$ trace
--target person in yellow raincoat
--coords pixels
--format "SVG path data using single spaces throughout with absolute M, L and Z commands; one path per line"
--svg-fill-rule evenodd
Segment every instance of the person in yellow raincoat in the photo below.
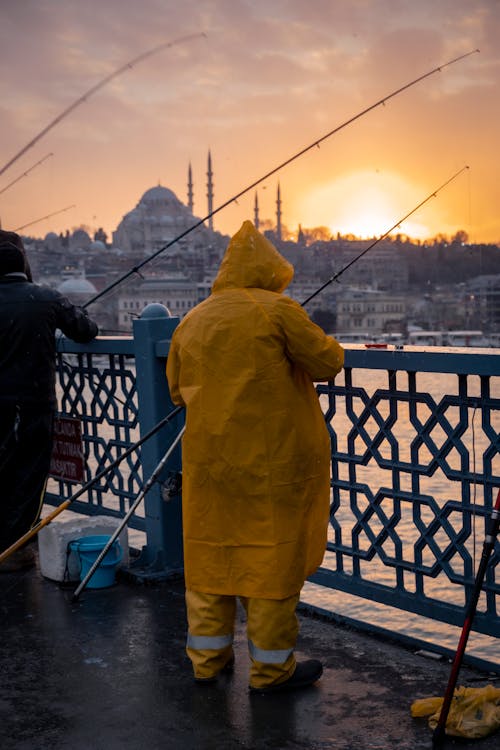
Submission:
M 248 643 L 251 660 L 250 691 L 267 692 L 307 686 L 322 675 L 322 665 L 317 659 L 296 663 L 294 649 L 299 630 L 295 610 L 304 581 L 322 562 L 326 545 L 330 494 L 330 441 L 313 381 L 333 379 L 343 366 L 343 348 L 314 324 L 300 305 L 282 293 L 293 278 L 293 267 L 249 221 L 245 221 L 228 245 L 210 296 L 187 314 L 173 333 L 167 364 L 167 376 L 172 402 L 186 406 L 186 429 L 183 441 L 183 530 L 188 632 L 187 649 L 197 682 L 213 682 L 220 672 L 232 670 L 234 659 L 232 645 L 237 596 L 246 610 Z

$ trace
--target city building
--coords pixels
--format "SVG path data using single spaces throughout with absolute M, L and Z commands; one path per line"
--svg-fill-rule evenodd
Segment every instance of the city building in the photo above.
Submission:
M 397 295 L 380 290 L 345 287 L 337 293 L 336 315 L 337 313 L 336 332 L 343 333 L 365 331 L 371 335 L 376 334 L 394 332 L 405 333 L 406 323 L 406 299 L 404 295 Z
M 118 323 L 120 330 L 127 331 L 131 330 L 133 318 L 139 317 L 143 308 L 152 303 L 159 303 L 165 306 L 172 316 L 181 318 L 199 302 L 198 284 L 182 274 L 165 277 L 151 277 L 139 282 L 135 281 L 131 284 L 124 285 L 118 296 Z
M 480 326 L 489 331 L 500 331 L 500 274 L 491 274 L 489 275 L 481 275 L 473 278 L 464 285 L 471 317 L 474 316 L 473 321 L 478 323 Z
M 496 274 L 498 246 L 448 246 L 442 243 L 423 245 L 406 239 L 360 240 L 348 235 L 332 234 L 328 227 L 304 228 L 299 224 L 297 233 L 290 231 L 283 221 L 282 186 L 277 182 L 274 220 L 261 218 L 257 190 L 253 200 L 253 221 L 294 267 L 294 279 L 284 293 L 304 306 L 308 314 L 329 333 L 377 336 L 384 334 L 406 334 L 411 326 L 429 330 L 481 330 L 491 338 L 500 330 L 500 274 Z M 113 234 L 110 243 L 102 227 L 95 231 L 82 227 L 58 235 L 50 231 L 43 239 L 23 238 L 35 280 L 61 289 L 76 303 L 85 304 L 96 295 L 104 293 L 91 307 L 90 312 L 100 325 L 101 333 L 130 332 L 132 319 L 149 303 L 160 302 L 174 315 L 181 317 L 209 295 L 229 238 L 214 229 L 214 176 L 211 153 L 208 152 L 206 183 L 207 215 L 201 220 L 194 215 L 195 196 L 192 167 L 188 164 L 186 205 L 170 189 L 159 184 L 147 190 L 132 210 L 125 214 Z M 106 293 L 109 283 L 116 284 L 111 294 Z

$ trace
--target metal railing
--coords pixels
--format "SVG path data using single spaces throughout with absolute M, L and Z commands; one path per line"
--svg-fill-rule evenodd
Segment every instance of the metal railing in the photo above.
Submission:
M 310 580 L 316 584 L 448 624 L 460 626 L 479 560 L 486 525 L 500 482 L 500 356 L 491 353 L 462 350 L 376 350 L 347 345 L 344 371 L 335 382 L 317 385 L 332 443 L 332 496 L 330 533 L 324 563 Z M 79 345 L 61 339 L 58 358 L 62 411 L 82 419 L 87 480 L 107 465 L 172 409 L 164 373 L 170 337 L 179 320 L 150 305 L 134 324 L 134 338 L 100 339 L 88 345 Z M 87 503 L 79 502 L 75 511 L 123 516 L 181 424 L 179 420 L 128 460 L 127 464 L 90 490 Z M 159 489 L 148 498 L 143 515 L 134 517 L 131 526 L 145 531 L 147 556 L 157 575 L 182 566 L 180 503 L 164 503 Z M 473 630 L 497 638 L 500 632 L 500 545 L 498 541 L 488 567 Z M 70 496 L 75 487 L 64 482 L 53 483 L 49 502 L 58 503 Z M 172 472 L 180 470 L 180 454 L 171 467 Z
M 92 343 L 87 351 L 67 340 L 60 341 L 57 357 L 58 389 L 60 412 L 66 416 L 79 418 L 81 422 L 85 472 L 85 483 L 89 481 L 119 457 L 128 447 L 139 439 L 139 413 L 133 340 L 129 339 L 100 339 Z M 73 511 L 91 515 L 100 514 L 122 517 L 139 491 L 143 480 L 140 451 L 130 456 L 112 472 L 90 487 L 85 500 L 77 500 L 72 506 Z M 74 484 L 58 478 L 50 478 L 49 483 L 48 503 L 57 504 L 70 497 L 74 490 Z M 145 530 L 144 518 L 142 510 L 130 520 L 132 528 Z
M 134 321 L 133 337 L 99 338 L 85 346 L 61 337 L 57 343 L 58 400 L 61 415 L 80 418 L 85 481 L 88 482 L 118 459 L 128 448 L 160 422 L 173 408 L 168 391 L 165 373 L 166 356 L 157 356 L 156 349 L 162 342 L 165 347 L 179 319 L 169 317 L 164 306 L 152 304 L 145 308 L 140 319 Z M 88 515 L 104 515 L 123 518 L 163 455 L 166 445 L 170 444 L 184 420 L 180 415 L 170 422 L 108 474 L 104 476 L 89 489 L 86 503 L 81 498 L 70 505 L 72 511 Z M 146 542 L 137 565 L 138 575 L 156 578 L 163 574 L 182 569 L 182 537 L 180 496 L 174 496 L 166 504 L 159 485 L 154 485 L 129 521 L 129 526 L 144 533 Z M 75 491 L 75 482 L 50 477 L 46 497 L 47 504 L 57 505 L 70 498 Z M 181 456 L 178 448 L 165 466 L 165 479 L 180 472 Z
M 500 355 L 446 350 L 421 351 L 373 350 L 353 348 L 346 351 L 345 381 L 318 385 L 332 444 L 332 480 L 331 531 L 323 566 L 310 578 L 313 582 L 451 625 L 462 626 L 465 605 L 473 586 L 487 525 L 500 483 Z M 500 633 L 500 544 L 498 540 L 486 574 L 481 601 L 474 622 L 474 631 L 498 638 Z

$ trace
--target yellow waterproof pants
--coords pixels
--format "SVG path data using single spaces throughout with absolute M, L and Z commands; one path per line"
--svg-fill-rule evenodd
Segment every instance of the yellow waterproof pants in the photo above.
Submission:
M 275 600 L 239 597 L 247 616 L 247 636 L 251 665 L 249 682 L 252 687 L 259 688 L 281 683 L 293 674 L 296 665 L 294 650 L 299 628 L 295 610 L 301 594 L 297 594 L 282 600 Z M 209 594 L 187 590 L 186 597 L 188 624 L 187 653 L 192 662 L 196 678 L 210 678 L 219 673 L 233 658 L 232 648 L 236 610 L 236 596 Z

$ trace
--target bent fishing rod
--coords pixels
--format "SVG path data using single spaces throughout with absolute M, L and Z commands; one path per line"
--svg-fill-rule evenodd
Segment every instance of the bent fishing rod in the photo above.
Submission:
M 106 287 L 86 302 L 82 307 L 86 308 L 107 294 L 124 281 L 135 274 L 139 274 L 140 269 L 153 260 L 166 250 L 206 222 L 219 212 L 279 171 L 299 158 L 315 147 L 319 148 L 320 144 L 373 110 L 425 79 L 442 70 L 480 51 L 478 49 L 474 49 L 432 69 L 388 94 L 356 114 L 302 149 L 256 180 L 216 208 L 142 261 Z
M 45 135 L 81 104 L 87 100 L 95 93 L 112 80 L 123 73 L 132 68 L 138 63 L 163 50 L 182 43 L 187 42 L 199 37 L 206 37 L 205 32 L 200 32 L 175 39 L 169 42 L 165 42 L 145 52 L 126 63 L 97 83 L 65 109 L 41 131 L 0 169 L 0 176 L 25 153 L 32 147 Z
M 335 281 L 374 247 L 391 233 L 395 229 L 401 225 L 405 220 L 411 216 L 425 204 L 433 198 L 437 196 L 443 189 L 465 171 L 470 167 L 466 165 L 447 180 L 443 184 L 430 194 L 408 213 L 383 234 L 375 240 L 364 250 L 354 258 L 343 268 L 329 279 L 323 284 L 305 300 L 301 304 L 303 307 L 328 286 Z

